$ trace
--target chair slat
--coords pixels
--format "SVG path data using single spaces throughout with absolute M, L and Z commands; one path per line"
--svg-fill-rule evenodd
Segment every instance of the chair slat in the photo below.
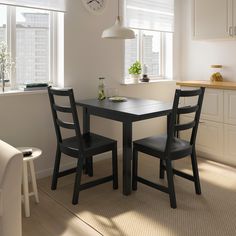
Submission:
M 184 90 L 180 90 L 180 97 L 188 97 L 197 96 L 201 95 L 202 91 L 201 89 L 196 89 L 198 90 L 190 90 L 186 91 Z
M 199 106 L 197 105 L 193 106 L 188 106 L 179 108 L 178 107 L 177 114 L 186 114 L 196 112 L 199 108 Z
M 67 113 L 72 113 L 72 109 L 69 107 L 57 106 L 59 105 L 54 104 L 53 107 L 56 111 Z
M 62 121 L 60 119 L 56 119 L 58 120 L 56 121 L 59 126 L 66 129 L 75 129 L 75 125 L 76 124 Z
M 175 131 L 178 131 L 190 129 L 194 127 L 196 123 L 195 121 L 192 121 L 187 123 L 181 124 L 176 124 L 175 127 Z
M 77 158 L 79 157 L 79 151 L 78 149 L 74 149 L 70 147 L 65 147 L 64 145 L 60 144 L 60 148 L 63 153 L 69 156 Z
M 69 96 L 69 95 L 72 91 L 72 89 L 59 89 L 61 90 L 57 89 L 50 89 L 50 93 L 54 95 L 61 96 Z

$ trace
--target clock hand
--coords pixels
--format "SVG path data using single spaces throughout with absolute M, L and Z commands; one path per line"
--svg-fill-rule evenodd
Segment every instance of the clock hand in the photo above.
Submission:
M 93 0 L 96 1 L 101 7 L 101 3 L 97 0 Z
M 86 3 L 89 4 L 95 1 L 96 0 L 90 0 L 90 1 Z

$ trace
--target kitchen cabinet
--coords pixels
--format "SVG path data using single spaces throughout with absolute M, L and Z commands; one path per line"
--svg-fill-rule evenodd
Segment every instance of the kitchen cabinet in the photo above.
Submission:
M 198 155 L 202 157 L 223 163 L 232 165 L 236 166 L 236 90 L 212 89 L 206 88 L 205 93 L 201 116 L 196 143 L 196 150 Z M 194 115 L 182 115 L 180 119 L 181 123 L 184 123 L 192 120 Z M 181 101 L 185 105 L 192 104 L 196 104 L 196 101 L 190 100 L 187 98 Z M 185 138 L 190 134 L 184 131 L 180 135 L 181 138 Z M 197 88 L 191 87 L 181 87 L 181 89 L 195 89 Z
M 224 156 L 225 154 L 231 163 L 232 163 L 236 162 L 236 91 L 231 90 L 227 90 L 225 91 L 224 92 Z
M 236 158 L 236 127 L 235 125 L 231 125 L 225 124 L 224 127 L 224 154 L 227 159 L 228 164 L 229 163 L 233 163 L 235 166 Z
M 236 125 L 236 91 L 226 90 L 224 92 L 224 120 L 226 124 L 229 124 Z
M 223 90 L 211 89 L 206 89 L 204 97 L 204 100 L 202 108 L 201 118 L 205 120 L 220 122 L 223 122 Z
M 236 0 L 194 0 L 193 13 L 193 35 L 195 39 L 219 39 L 236 38 Z
M 223 122 L 223 115 L 224 117 L 223 110 L 223 90 L 215 89 L 206 89 L 205 92 L 204 98 L 201 115 L 201 119 L 219 122 Z M 187 103 L 186 104 L 192 105 L 196 104 L 197 100 L 196 102 L 195 98 L 184 98 L 183 104 Z M 196 88 L 190 87 L 182 87 L 182 89 L 187 89 L 189 90 L 194 89 Z M 187 116 L 191 116 L 194 114 L 190 114 Z
M 224 128 L 223 123 L 208 121 L 201 119 L 199 124 L 197 137 L 196 142 L 196 147 L 197 155 L 199 156 L 206 157 L 213 160 L 222 162 L 222 156 L 224 151 L 223 147 L 223 143 L 224 139 L 223 136 L 224 132 Z M 185 131 L 181 132 L 180 137 L 187 140 L 191 132 L 191 130 L 187 131 Z M 186 116 L 182 116 L 181 119 L 181 123 L 185 123 L 189 122 L 194 119 Z

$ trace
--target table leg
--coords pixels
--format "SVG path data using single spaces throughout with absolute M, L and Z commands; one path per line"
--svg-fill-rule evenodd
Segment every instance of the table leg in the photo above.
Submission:
M 83 133 L 86 133 L 90 131 L 90 115 L 87 108 L 85 106 L 83 109 Z M 85 160 L 84 166 L 85 164 L 84 173 L 87 174 L 92 177 L 93 175 L 93 164 L 92 155 L 91 157 L 87 157 Z
M 123 194 L 126 195 L 130 195 L 131 193 L 131 170 L 132 152 L 132 123 L 130 122 L 123 122 Z

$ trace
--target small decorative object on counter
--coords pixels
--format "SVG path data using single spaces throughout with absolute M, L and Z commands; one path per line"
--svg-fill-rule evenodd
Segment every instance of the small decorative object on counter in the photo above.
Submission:
M 142 82 L 149 82 L 149 79 L 147 73 L 147 66 L 145 63 L 143 66 L 143 77 L 139 80 Z
M 214 82 L 219 81 L 217 82 L 222 81 L 223 81 L 223 78 L 220 72 L 221 72 L 223 66 L 221 65 L 211 65 L 212 71 L 213 73 L 210 78 L 211 81 Z
M 24 91 L 28 91 L 41 90 L 46 90 L 48 88 L 49 84 L 47 83 L 30 83 L 26 84 L 21 87 Z
M 105 94 L 105 90 L 104 79 L 106 78 L 102 77 L 99 77 L 98 93 L 98 99 L 100 100 L 104 100 L 106 98 Z
M 142 70 L 141 63 L 138 61 L 136 61 L 129 69 L 129 73 L 132 80 L 133 78 L 135 82 L 138 82 L 139 78 L 140 80 Z

